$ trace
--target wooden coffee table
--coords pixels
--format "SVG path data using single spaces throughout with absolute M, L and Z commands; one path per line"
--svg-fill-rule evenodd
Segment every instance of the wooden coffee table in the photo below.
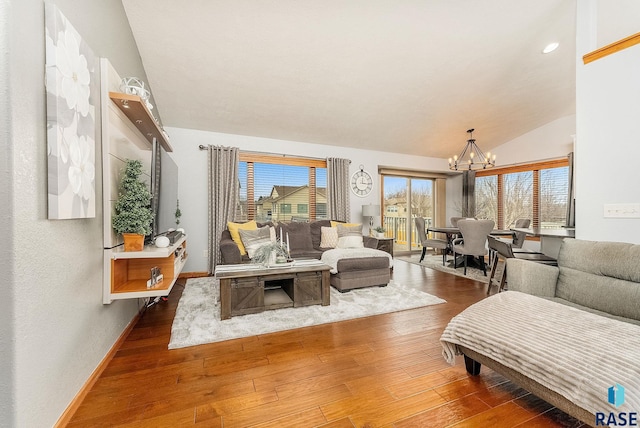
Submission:
M 330 266 L 324 264 L 318 260 L 300 260 L 286 265 L 267 268 L 257 265 L 250 264 L 232 265 L 220 265 L 216 267 L 215 276 L 220 282 L 220 293 L 221 319 L 225 320 L 235 316 L 261 312 L 265 310 L 277 309 L 287 307 L 299 307 L 319 304 L 326 306 L 330 304 Z

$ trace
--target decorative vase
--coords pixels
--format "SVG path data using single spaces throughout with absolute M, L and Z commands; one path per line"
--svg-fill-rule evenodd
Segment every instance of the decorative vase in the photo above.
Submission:
M 122 234 L 124 241 L 124 251 L 142 251 L 144 248 L 144 235 L 132 233 L 124 233 Z
M 161 248 L 165 248 L 169 246 L 170 245 L 170 241 L 168 237 L 164 236 L 160 236 L 155 239 L 155 243 L 156 247 Z

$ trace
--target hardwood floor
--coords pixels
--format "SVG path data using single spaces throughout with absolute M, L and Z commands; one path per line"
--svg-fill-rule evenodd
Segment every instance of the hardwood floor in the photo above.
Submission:
M 438 338 L 450 318 L 469 305 L 485 297 L 485 284 L 397 260 L 393 273 L 394 281 L 419 285 L 424 291 L 446 299 L 448 303 L 395 313 L 175 350 L 167 350 L 173 316 L 183 287 L 176 286 L 167 301 L 148 309 L 82 403 L 68 426 L 75 427 L 124 426 L 131 427 L 179 427 L 183 426 L 232 427 L 579 427 L 579 422 L 484 367 L 479 377 L 467 376 L 461 358 L 454 367 L 444 363 Z

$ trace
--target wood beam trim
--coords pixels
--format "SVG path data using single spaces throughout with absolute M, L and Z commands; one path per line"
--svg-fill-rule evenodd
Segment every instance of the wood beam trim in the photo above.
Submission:
M 625 49 L 640 43 L 640 33 L 637 33 L 630 36 L 610 44 L 591 52 L 584 55 L 583 58 L 583 62 L 585 65 L 589 63 Z
M 238 159 L 243 162 L 251 162 L 258 163 L 275 164 L 299 166 L 304 166 L 320 168 L 326 168 L 327 166 L 326 160 L 319 159 L 302 158 L 272 155 L 249 153 L 243 153 L 241 152 Z
M 496 175 L 538 170 L 561 167 L 569 165 L 568 158 L 558 159 L 545 161 L 534 163 L 509 166 L 496 168 L 492 168 L 488 170 L 476 171 L 476 177 L 491 176 Z

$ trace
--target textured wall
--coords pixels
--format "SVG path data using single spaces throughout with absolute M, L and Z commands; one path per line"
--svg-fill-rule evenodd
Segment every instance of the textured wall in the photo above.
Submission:
M 10 336 L 13 377 L 6 379 L 3 371 L 0 382 L 0 411 L 3 415 L 0 424 L 29 427 L 53 426 L 138 310 L 136 301 L 117 302 L 107 306 L 102 306 L 102 208 L 100 159 L 96 164 L 97 217 L 93 219 L 73 220 L 47 220 L 46 114 L 44 79 L 45 38 L 44 33 L 44 2 L 40 0 L 13 1 L 6 13 L 6 2 L 2 2 L 0 34 L 8 30 L 9 42 L 0 39 L 3 58 L 8 55 L 8 75 L 0 68 L 0 90 L 5 91 L 8 86 L 12 101 L 7 127 L 0 126 L 2 145 L 8 132 L 8 150 L 2 150 L 10 159 L 0 161 L 0 173 L 5 174 L 7 161 L 11 166 L 9 180 L 0 180 L 0 198 L 10 197 L 10 231 L 3 233 L 3 242 L 12 234 L 16 237 L 11 254 L 5 259 L 6 244 L 1 263 L 15 266 L 13 277 L 1 287 L 0 312 L 3 321 L 11 311 L 4 312 L 5 298 L 8 292 L 13 311 Z M 108 57 L 121 67 L 124 75 L 138 75 L 143 68 L 119 0 L 97 1 L 66 0 L 55 2 L 88 42 L 97 55 Z M 7 357 L 3 349 L 0 361 L 2 368 Z M 6 208 L 3 203 L 0 213 L 4 218 Z M 100 153 L 99 138 L 95 152 Z M 5 183 L 11 183 L 11 189 L 5 189 Z M 11 391 L 11 396 L 5 397 L 5 391 Z M 4 26 L 7 13 L 9 25 Z
M 628 10 L 617 10 L 607 7 L 610 2 L 590 0 L 578 3 L 577 77 L 576 202 L 576 237 L 581 239 L 640 243 L 640 220 L 636 218 L 604 218 L 604 204 L 640 203 L 639 178 L 634 163 L 640 156 L 640 145 L 638 141 L 638 94 L 640 90 L 640 45 L 633 46 L 585 65 L 581 57 L 599 47 L 596 41 L 604 37 L 611 40 L 609 35 L 601 33 L 608 31 L 595 25 L 594 14 L 599 15 L 601 10 L 607 10 L 607 14 L 612 20 L 615 15 L 622 22 L 627 22 L 630 16 L 635 16 L 636 29 L 639 18 Z
M 3 232 L 2 246 L 0 246 L 0 271 L 3 275 L 3 282 L 0 286 L 0 416 L 0 426 L 15 426 L 15 406 L 14 357 L 15 347 L 12 334 L 14 321 L 13 306 L 13 286 L 14 281 L 13 258 L 13 231 L 11 215 L 12 211 L 11 185 L 13 181 L 11 176 L 12 166 L 11 128 L 9 119 L 11 102 L 8 89 L 9 85 L 8 60 L 10 11 L 8 0 L 0 0 L 0 222 Z

